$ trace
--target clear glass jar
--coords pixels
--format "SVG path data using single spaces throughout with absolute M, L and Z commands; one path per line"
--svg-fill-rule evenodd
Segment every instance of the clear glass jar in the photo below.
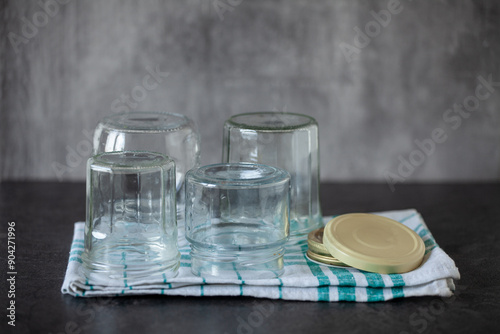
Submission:
M 135 111 L 131 112 L 119 113 L 103 118 L 98 124 L 94 133 L 94 154 L 117 151 L 149 151 L 164 154 L 172 158 L 176 165 L 176 175 L 177 207 L 179 226 L 183 226 L 184 202 L 184 183 L 185 173 L 190 169 L 200 165 L 200 138 L 194 122 L 184 115 L 164 112 Z
M 209 165 L 191 170 L 186 174 L 186 237 L 191 244 L 191 268 L 193 273 L 200 276 L 224 276 L 236 278 L 238 274 L 244 279 L 265 278 L 278 277 L 283 271 L 283 261 L 284 247 L 289 235 L 289 199 L 290 177 L 286 170 L 259 164 L 237 163 Z
M 95 275 L 104 275 L 110 278 L 126 278 L 130 279 L 146 277 L 154 273 L 163 273 L 167 276 L 174 276 L 177 272 L 180 261 L 180 254 L 177 247 L 177 233 L 175 199 L 175 164 L 173 160 L 159 153 L 131 151 L 102 153 L 89 159 L 87 169 L 87 214 L 84 235 L 85 250 L 82 256 L 85 272 L 88 277 Z
M 285 169 L 291 174 L 290 224 L 290 240 L 289 245 L 302 245 L 307 243 L 307 234 L 311 231 L 323 226 L 319 195 L 319 143 L 317 122 L 312 117 L 299 114 L 276 112 L 258 112 L 235 115 L 225 122 L 223 142 L 223 162 L 247 162 L 265 164 Z

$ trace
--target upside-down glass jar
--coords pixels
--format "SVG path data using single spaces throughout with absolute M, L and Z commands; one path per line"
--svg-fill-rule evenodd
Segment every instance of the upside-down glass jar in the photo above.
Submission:
M 119 113 L 102 118 L 99 122 L 94 133 L 94 154 L 117 151 L 149 151 L 164 154 L 173 159 L 176 165 L 176 173 L 177 209 L 179 226 L 183 228 L 184 200 L 184 182 L 185 174 L 189 169 L 199 166 L 200 160 L 200 138 L 194 122 L 184 115 L 166 112 L 148 111 L 133 111 Z
M 291 176 L 290 213 L 290 246 L 305 245 L 307 241 L 307 236 L 309 232 L 323 226 L 319 195 L 319 149 L 318 126 L 314 118 L 306 115 L 280 112 L 256 112 L 236 115 L 228 119 L 224 125 L 223 148 L 223 163 L 247 162 L 264 164 L 281 168 L 287 170 Z
M 246 279 L 279 277 L 284 271 L 283 259 L 284 247 L 289 235 L 289 198 L 290 178 L 289 173 L 282 169 L 260 164 L 234 163 L 232 164 L 214 164 L 190 170 L 186 175 L 186 238 L 191 244 L 191 269 L 194 274 L 205 277 L 210 276 Z
M 85 248 L 82 257 L 84 271 L 88 278 L 104 277 L 110 279 L 125 278 L 129 280 L 145 278 L 153 274 L 163 274 L 167 277 L 175 276 L 179 267 L 180 255 L 177 245 L 177 233 L 175 199 L 175 165 L 172 159 L 158 153 L 133 151 L 111 152 L 99 154 L 89 159 L 87 170 L 87 214 L 84 235 Z

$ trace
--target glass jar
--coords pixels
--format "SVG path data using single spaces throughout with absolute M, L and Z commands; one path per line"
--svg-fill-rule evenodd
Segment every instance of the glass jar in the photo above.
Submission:
M 175 164 L 173 160 L 159 153 L 133 151 L 111 152 L 99 154 L 89 159 L 87 170 L 87 214 L 84 235 L 85 249 L 81 257 L 87 277 L 94 275 L 104 275 L 111 279 L 127 277 L 128 279 L 143 278 L 155 273 L 162 273 L 167 276 L 175 276 L 179 267 L 180 255 L 177 246 L 177 233 L 175 199 Z
M 264 164 L 281 168 L 287 170 L 291 176 L 290 215 L 290 246 L 307 244 L 307 236 L 309 232 L 323 226 L 319 195 L 319 149 L 318 126 L 314 118 L 305 115 L 279 112 L 257 112 L 236 115 L 227 120 L 224 125 L 223 148 L 223 162 L 247 162 Z
M 189 169 L 199 166 L 200 160 L 200 138 L 194 122 L 184 115 L 164 112 L 140 111 L 135 111 L 114 114 L 101 119 L 94 132 L 94 154 L 117 151 L 149 151 L 164 154 L 173 159 L 176 165 L 176 175 L 177 207 L 179 226 L 183 227 L 184 201 L 184 182 L 185 174 Z
M 214 164 L 190 170 L 186 175 L 186 238 L 191 244 L 191 268 L 193 273 L 200 276 L 222 276 L 246 279 L 276 277 L 283 273 L 283 261 L 284 247 L 289 235 L 289 198 L 290 178 L 289 173 L 282 169 L 259 164 L 234 163 L 232 164 Z

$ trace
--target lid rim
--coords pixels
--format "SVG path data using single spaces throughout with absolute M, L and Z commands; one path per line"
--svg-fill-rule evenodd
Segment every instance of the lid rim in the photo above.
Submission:
M 307 250 L 306 255 L 310 260 L 313 260 L 319 262 L 323 264 L 339 266 L 345 267 L 349 267 L 350 266 L 337 259 L 331 256 L 327 256 L 315 253 L 310 250 Z

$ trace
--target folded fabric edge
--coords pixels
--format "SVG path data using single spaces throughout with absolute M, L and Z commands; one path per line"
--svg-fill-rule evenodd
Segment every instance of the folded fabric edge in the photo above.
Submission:
M 142 295 L 190 296 L 194 297 L 205 296 L 243 296 L 259 298 L 290 300 L 335 302 L 340 301 L 370 302 L 385 301 L 407 297 L 429 296 L 440 297 L 453 297 L 453 279 L 449 278 L 434 281 L 420 286 L 404 287 L 380 288 L 346 287 L 333 286 L 312 288 L 305 288 L 283 287 L 279 290 L 275 287 L 255 286 L 237 287 L 233 285 L 205 286 L 187 286 L 169 289 L 161 288 L 157 286 L 148 288 L 111 288 L 87 290 L 85 285 L 73 284 L 65 293 L 77 297 L 114 297 L 119 296 Z

